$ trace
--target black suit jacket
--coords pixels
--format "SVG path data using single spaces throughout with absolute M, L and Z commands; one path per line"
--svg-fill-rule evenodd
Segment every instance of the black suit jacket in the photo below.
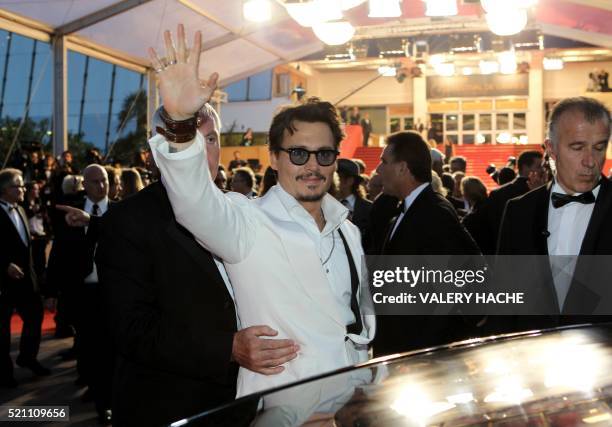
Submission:
M 480 250 L 470 235 L 460 223 L 456 211 L 448 200 L 432 190 L 431 186 L 427 186 L 417 197 L 407 211 L 392 238 L 387 240 L 383 248 L 383 255 L 414 255 L 418 254 L 431 255 L 480 254 Z M 394 221 L 392 221 L 388 231 L 388 235 L 392 230 Z
M 548 214 L 552 182 L 507 203 L 500 228 L 498 251 L 498 255 L 548 255 L 547 241 L 548 237 Z M 601 187 L 582 243 L 579 255 L 612 255 L 612 183 L 606 178 L 602 176 L 600 183 Z M 551 327 L 568 324 L 592 322 L 610 321 L 610 316 L 571 316 L 566 313 L 588 310 L 589 306 L 597 303 L 595 295 L 575 281 L 573 281 L 567 294 L 562 313 L 557 316 L 520 317 L 514 320 L 513 330 L 526 329 L 537 327 Z M 548 257 L 541 257 L 536 267 L 526 271 L 520 268 L 516 273 L 516 280 L 527 281 L 528 277 L 521 279 L 520 274 L 532 275 L 536 274 L 541 287 L 541 295 L 548 296 L 548 300 L 542 303 L 558 305 Z M 606 266 L 589 264 L 589 259 L 579 259 L 575 269 L 586 282 L 597 280 L 601 268 Z
M 491 237 L 483 241 L 481 248 L 485 254 L 494 254 L 497 248 L 500 226 L 506 205 L 509 200 L 516 198 L 530 191 L 527 178 L 519 176 L 512 181 L 498 188 L 491 191 L 486 201 L 482 207 L 482 212 L 486 220 L 486 235 Z
M 110 326 L 117 352 L 113 402 L 113 414 L 116 426 L 167 424 L 217 406 L 234 398 L 238 366 L 230 361 L 234 333 L 237 327 L 234 304 L 210 253 L 200 246 L 188 231 L 176 223 L 167 195 L 161 183 L 157 182 L 129 198 L 120 202 L 102 218 L 101 230 L 96 256 L 99 277 L 110 315 Z
M 369 225 L 370 213 L 372 209 L 372 202 L 366 199 L 356 196 L 355 201 L 354 208 L 351 216 L 351 220 L 359 229 L 361 233 L 362 239 L 362 246 L 366 247 L 370 244 L 367 242 L 369 238 Z
M 66 224 L 64 212 L 54 209 L 52 215 L 55 231 L 55 236 L 49 258 L 47 272 L 48 283 L 50 291 L 55 292 L 59 290 L 72 290 L 81 286 L 83 281 L 92 272 L 94 252 L 98 238 L 100 218 L 93 217 L 87 229 L 83 227 L 71 227 Z M 76 202 L 71 203 L 72 206 L 83 210 L 86 202 L 85 196 L 77 198 Z M 109 199 L 107 212 L 113 208 L 114 202 Z
M 387 238 L 382 250 L 382 255 L 479 255 L 480 251 L 473 239 L 460 223 L 456 212 L 450 202 L 427 186 L 417 197 L 407 211 L 392 238 Z M 377 316 L 377 333 L 373 344 L 375 355 L 382 355 L 428 347 L 481 335 L 475 326 L 480 318 L 476 319 L 470 316 L 412 315 L 399 316 L 391 315 Z M 390 221 L 389 236 L 396 221 Z
M 0 236 L 2 236 L 2 242 L 0 245 L 0 293 L 8 291 L 38 291 L 38 284 L 36 275 L 33 268 L 30 232 L 26 214 L 22 207 L 18 205 L 17 210 L 20 216 L 27 235 L 27 244 L 24 244 L 14 224 L 4 209 L 0 208 Z M 21 268 L 24 273 L 24 278 L 18 281 L 9 278 L 7 270 L 10 263 L 13 263 Z

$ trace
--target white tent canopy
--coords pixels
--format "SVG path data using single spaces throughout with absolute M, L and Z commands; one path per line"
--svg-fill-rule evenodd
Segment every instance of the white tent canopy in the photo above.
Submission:
M 242 14 L 242 0 L 125 0 L 121 1 L 111 0 L 2 0 L 0 8 L 42 24 L 54 33 L 74 37 L 109 53 L 141 65 L 148 65 L 146 50 L 150 45 L 163 53 L 163 29 L 175 30 L 177 23 L 184 23 L 189 33 L 188 38 L 196 30 L 202 31 L 205 51 L 201 71 L 202 77 L 216 71 L 221 75 L 221 84 L 226 85 L 263 70 L 319 51 L 324 45 L 307 29 L 303 29 L 292 20 L 281 5 L 272 2 L 272 21 L 260 25 L 245 21 Z

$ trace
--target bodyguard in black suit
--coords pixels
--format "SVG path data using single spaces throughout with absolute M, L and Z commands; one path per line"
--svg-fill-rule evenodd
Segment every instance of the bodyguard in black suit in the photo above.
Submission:
M 566 99 L 557 104 L 552 112 L 549 127 L 549 138 L 546 142 L 546 147 L 556 165 L 556 175 L 554 181 L 507 203 L 500 230 L 498 253 L 502 255 L 514 254 L 551 256 L 550 262 L 545 262 L 540 270 L 542 295 L 549 295 L 549 300 L 542 303 L 554 305 L 560 315 L 587 311 L 594 295 L 570 277 L 568 282 L 564 284 L 562 276 L 554 277 L 549 264 L 557 262 L 558 256 L 597 255 L 612 255 L 612 183 L 601 175 L 610 134 L 610 112 L 603 104 L 591 98 L 579 97 Z M 587 318 L 579 316 L 542 316 L 538 317 L 519 317 L 515 329 L 552 326 L 563 324 L 610 320 L 610 316 Z M 578 259 L 573 275 L 579 274 L 589 282 L 597 278 L 588 275 L 599 267 L 585 264 L 587 259 Z
M 116 358 L 113 392 L 113 424 L 119 426 L 149 426 L 164 425 L 215 407 L 234 398 L 238 364 L 259 373 L 272 374 L 284 368 L 278 366 L 296 356 L 293 341 L 264 339 L 259 336 L 274 336 L 277 332 L 266 326 L 253 326 L 239 331 L 232 293 L 223 265 L 198 243 L 190 233 L 176 222 L 165 189 L 160 181 L 117 204 L 102 220 L 102 228 L 96 255 L 96 261 L 110 317 L 110 328 L 114 339 Z M 219 118 L 210 105 L 206 105 L 200 112 L 202 123 L 199 130 L 205 138 L 210 170 L 217 170 L 219 155 Z
M 37 356 L 40 344 L 43 315 L 43 306 L 33 266 L 30 234 L 26 214 L 18 204 L 24 200 L 24 188 L 22 172 L 16 169 L 5 169 L 0 172 L 0 233 L 2 240 L 0 247 L 0 386 L 13 387 L 18 386 L 13 376 L 13 365 L 10 355 L 10 327 L 13 310 L 16 309 L 23 321 L 23 326 L 20 343 L 20 352 L 16 362 L 20 366 L 29 368 L 37 375 L 49 375 L 49 370 L 41 366 L 37 360 Z
M 487 200 L 481 208 L 486 219 L 485 224 L 481 224 L 486 228 L 486 233 L 482 233 L 489 237 L 482 240 L 481 249 L 485 254 L 494 254 L 497 247 L 497 238 L 499 234 L 499 229 L 506 204 L 510 200 L 520 196 L 530 191 L 529 180 L 531 175 L 533 180 L 543 183 L 546 181 L 541 179 L 545 173 L 542 165 L 543 153 L 533 150 L 528 150 L 521 153 L 518 158 L 518 176 L 512 181 L 498 188 L 491 191 Z
M 431 184 L 431 157 L 429 147 L 417 132 L 400 132 L 390 136 L 381 158 L 381 163 L 377 169 L 383 180 L 384 192 L 392 195 L 403 201 L 400 214 L 390 224 L 382 250 L 382 255 L 479 255 L 480 252 L 476 244 L 461 224 L 454 208 L 443 196 L 433 191 Z M 474 335 L 472 320 L 464 317 L 428 316 L 378 316 L 377 336 L 374 341 L 374 354 L 381 355 L 442 344 Z

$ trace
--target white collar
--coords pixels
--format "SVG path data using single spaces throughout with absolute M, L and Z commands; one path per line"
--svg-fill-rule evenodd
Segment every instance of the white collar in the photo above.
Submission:
M 99 209 L 100 215 L 103 215 L 106 211 L 108 207 L 108 203 L 109 201 L 108 197 L 106 197 L 98 202 L 96 203 L 95 203 L 87 197 L 86 198 L 85 204 L 84 206 L 84 210 L 88 213 L 92 211 L 94 203 L 95 204 L 97 204 Z
M 344 221 L 348 216 L 349 210 L 333 197 L 326 192 L 322 200 L 321 208 L 326 221 L 325 229 L 320 233 L 325 235 L 337 229 Z M 314 218 L 310 214 L 295 198 L 283 189 L 279 182 L 278 184 L 274 186 L 269 190 L 275 193 L 289 214 L 296 222 L 301 223 L 305 220 L 314 222 Z
M 553 185 L 551 189 L 551 196 L 552 194 L 553 193 L 568 194 L 558 182 L 555 178 Z M 597 199 L 601 185 L 601 180 L 597 183 L 596 187 L 591 190 L 596 200 Z M 575 193 L 572 195 L 577 196 L 584 193 Z
M 428 186 L 431 184 L 427 183 L 423 183 L 413 190 L 404 200 L 404 212 L 408 212 L 407 211 L 421 192 Z

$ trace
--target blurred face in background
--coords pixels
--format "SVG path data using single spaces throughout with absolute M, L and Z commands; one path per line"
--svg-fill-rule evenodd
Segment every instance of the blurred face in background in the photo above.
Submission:
M 107 171 L 99 165 L 90 165 L 85 168 L 83 174 L 84 180 L 83 185 L 88 198 L 93 202 L 96 203 L 108 196 L 109 186 Z

